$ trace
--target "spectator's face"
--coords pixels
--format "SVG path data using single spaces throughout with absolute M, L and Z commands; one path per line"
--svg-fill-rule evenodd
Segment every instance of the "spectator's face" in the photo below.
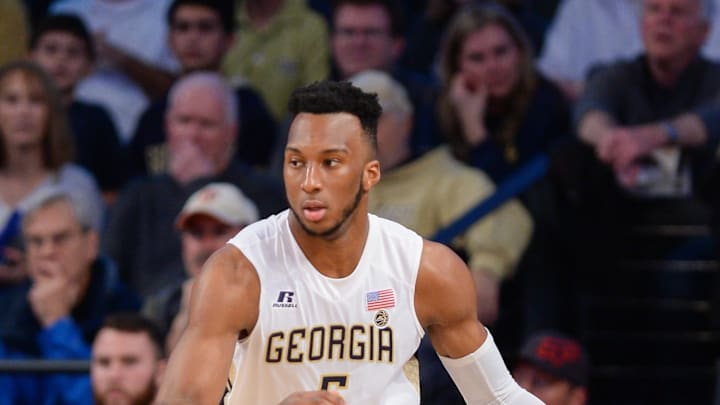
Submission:
M 706 38 L 708 31 L 708 24 L 701 18 L 701 5 L 699 0 L 645 0 L 642 15 L 642 32 L 644 44 L 649 58 L 661 61 L 690 61 L 697 55 Z
M 33 80 L 20 70 L 8 74 L 0 83 L 0 132 L 2 140 L 7 148 L 20 148 L 30 146 L 37 146 L 41 143 L 46 130 L 49 113 L 45 95 L 38 80 Z
M 71 93 L 76 85 L 83 77 L 89 73 L 91 66 L 91 62 L 87 54 L 85 44 L 83 40 L 69 33 L 61 31 L 49 31 L 41 36 L 38 40 L 35 48 L 31 50 L 31 56 L 33 60 L 44 68 L 52 78 L 60 91 L 64 93 Z
M 382 114 L 378 122 L 377 140 L 378 144 L 378 159 L 383 170 L 389 170 L 408 157 L 410 153 L 410 148 L 409 141 L 412 125 L 412 116 L 408 114 L 393 111 L 389 111 Z
M 366 193 L 380 180 L 379 163 L 371 159 L 372 149 L 357 117 L 348 113 L 319 114 L 301 113 L 294 118 L 289 131 L 284 163 L 284 180 L 288 201 L 293 213 L 292 221 L 301 227 L 306 234 L 326 238 L 333 238 L 343 234 L 351 222 L 357 218 L 355 213 L 359 206 L 366 207 L 359 212 L 365 212 L 367 203 Z
M 184 71 L 209 70 L 217 70 L 223 57 L 231 42 L 230 36 L 226 35 L 220 18 L 214 10 L 200 5 L 184 5 L 177 8 L 169 32 L 170 44 Z
M 388 70 L 402 51 L 403 40 L 392 36 L 390 17 L 385 9 L 379 5 L 342 5 L 334 13 L 334 30 L 331 43 L 335 61 L 342 77 L 346 78 L 362 71 L 370 69 Z
M 520 77 L 520 51 L 512 38 L 504 28 L 496 24 L 490 24 L 468 35 L 462 45 L 460 51 L 460 72 L 465 75 L 469 86 L 476 89 L 486 85 L 490 97 L 501 98 L 508 96 L 517 84 Z
M 216 90 L 199 85 L 187 87 L 177 94 L 169 106 L 166 116 L 166 121 L 170 158 L 176 157 L 182 154 L 191 154 L 199 159 L 209 160 L 217 167 L 224 165 L 231 155 L 232 144 L 236 135 L 236 127 L 227 120 L 225 102 Z
M 585 388 L 574 386 L 568 381 L 560 379 L 529 364 L 521 363 L 513 370 L 513 376 L 520 386 L 537 397 L 548 405 L 583 405 L 586 401 L 586 393 Z
M 164 362 L 158 359 L 158 355 L 149 336 L 143 332 L 129 332 L 106 328 L 99 332 L 93 344 L 91 370 L 91 378 L 95 403 L 99 405 L 150 405 L 154 399 L 164 367 Z
M 35 211 L 27 218 L 23 231 L 23 235 L 26 247 L 28 270 L 31 278 L 36 282 L 55 277 L 63 277 L 70 280 L 83 280 L 89 273 L 91 265 L 98 255 L 98 240 L 97 233 L 83 228 L 77 219 L 74 210 L 68 202 L 60 200 L 52 203 Z
M 184 227 L 181 233 L 182 237 L 182 254 L 186 272 L 192 277 L 199 274 L 205 261 L 209 258 L 211 254 L 226 244 L 229 239 L 239 232 L 243 228 L 240 226 L 233 226 L 225 224 L 211 217 L 204 215 L 196 214 L 186 220 Z

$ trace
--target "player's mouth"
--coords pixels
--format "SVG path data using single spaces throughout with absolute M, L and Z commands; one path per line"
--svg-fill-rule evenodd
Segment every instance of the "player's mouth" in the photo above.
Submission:
M 322 220 L 325 216 L 327 212 L 327 207 L 321 203 L 317 201 L 308 201 L 303 204 L 303 212 L 305 219 L 311 222 L 318 222 Z

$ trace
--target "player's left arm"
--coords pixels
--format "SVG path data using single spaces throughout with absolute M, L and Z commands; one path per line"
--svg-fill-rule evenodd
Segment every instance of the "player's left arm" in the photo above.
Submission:
M 512 378 L 490 334 L 477 319 L 475 292 L 474 284 L 470 272 L 464 262 L 450 249 L 443 245 L 425 240 L 416 287 L 415 300 L 416 312 L 421 323 L 427 330 L 433 345 L 441 360 L 468 404 L 484 404 L 493 402 L 519 404 L 543 404 L 538 399 L 520 387 Z

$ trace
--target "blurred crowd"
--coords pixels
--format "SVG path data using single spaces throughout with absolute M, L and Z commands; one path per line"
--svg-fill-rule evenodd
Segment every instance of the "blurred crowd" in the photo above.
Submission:
M 534 179 L 484 215 L 467 222 L 448 242 L 468 263 L 476 285 L 479 319 L 493 330 L 518 382 L 549 404 L 586 404 L 591 357 L 578 334 L 572 288 L 587 266 L 614 266 L 619 258 L 618 236 L 634 216 L 637 201 L 693 201 L 708 208 L 708 228 L 720 230 L 717 154 L 720 125 L 720 19 L 715 0 L 149 0 L 0 0 L 0 308 L 0 359 L 91 359 L 91 374 L 0 373 L 0 404 L 151 404 L 165 361 L 187 323 L 187 306 L 194 279 L 206 259 L 244 226 L 288 207 L 282 186 L 289 95 L 295 88 L 323 79 L 346 80 L 378 96 L 383 111 L 378 130 L 378 158 L 384 175 L 370 196 L 370 212 L 397 221 L 430 239 L 520 177 Z M 448 404 L 460 400 L 436 358 L 424 344 L 420 350 L 423 403 Z

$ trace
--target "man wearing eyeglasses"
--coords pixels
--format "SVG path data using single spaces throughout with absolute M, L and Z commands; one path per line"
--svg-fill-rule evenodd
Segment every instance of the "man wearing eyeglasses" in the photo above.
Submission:
M 99 254 L 98 232 L 93 227 L 85 205 L 60 190 L 54 189 L 34 200 L 23 219 L 22 231 L 30 280 L 10 292 L 15 297 L 9 307 L 0 312 L 0 336 L 6 348 L 5 358 L 84 359 L 90 359 L 90 344 L 107 314 L 118 311 L 137 311 L 140 305 L 137 295 L 120 282 L 114 264 Z M 90 391 L 87 376 L 62 374 L 51 374 L 40 377 L 29 374 L 12 374 L 17 403 L 34 403 L 73 404 L 84 403 Z
M 236 187 L 229 183 L 216 182 L 208 184 L 191 195 L 177 217 L 176 226 L 181 235 L 183 265 L 188 279 L 162 290 L 148 298 L 143 308 L 143 313 L 159 325 L 163 334 L 167 336 L 165 342 L 165 349 L 168 354 L 172 351 L 187 323 L 187 310 L 191 288 L 195 277 L 199 275 L 203 265 L 210 255 L 225 245 L 227 241 L 247 225 L 259 220 L 257 206 Z
M 436 79 L 425 74 L 404 69 L 397 63 L 405 47 L 405 16 L 399 2 L 394 0 L 339 0 L 334 2 L 331 39 L 332 63 L 331 79 L 346 80 L 355 75 L 367 70 L 378 70 L 387 72 L 406 89 L 415 113 L 411 138 L 411 146 L 414 153 L 421 154 L 439 145 L 442 138 L 435 118 L 435 102 L 438 92 Z
M 219 0 L 172 0 L 167 12 L 168 42 L 172 52 L 180 64 L 182 77 L 193 72 L 202 71 L 219 72 L 221 62 L 235 40 L 234 2 Z M 276 123 L 261 96 L 252 88 L 245 84 L 237 84 L 233 89 L 237 99 L 238 133 L 235 157 L 255 167 L 267 167 L 270 163 L 270 159 L 276 136 Z M 164 125 L 164 118 L 168 105 L 168 98 L 167 93 L 153 102 L 141 115 L 128 148 L 132 175 L 162 174 L 167 168 L 167 153 L 166 140 L 167 136 Z

